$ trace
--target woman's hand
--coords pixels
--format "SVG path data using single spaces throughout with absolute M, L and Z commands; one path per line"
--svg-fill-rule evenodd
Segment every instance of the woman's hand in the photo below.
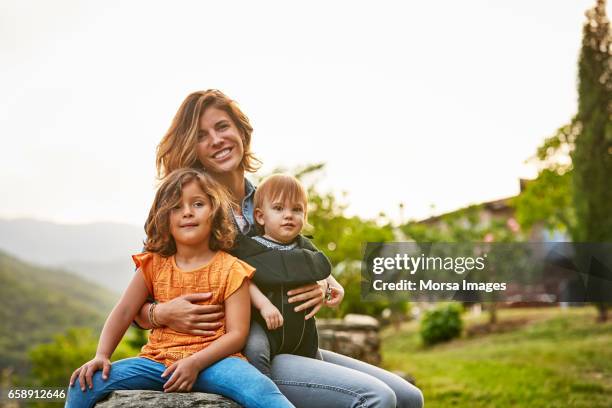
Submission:
M 314 316 L 320 309 L 323 306 L 328 283 L 324 280 L 297 288 L 291 290 L 287 292 L 289 303 L 300 302 L 304 302 L 293 309 L 297 312 L 311 307 L 313 308 L 305 317 L 306 320 Z
M 325 300 L 325 305 L 326 305 L 333 308 L 338 307 L 338 306 L 341 302 L 343 300 L 344 294 L 344 288 L 341 286 L 336 286 L 330 285 L 330 290 L 331 298 Z
M 72 386 L 78 376 L 78 378 L 81 390 L 85 392 L 85 384 L 90 389 L 94 388 L 92 378 L 96 371 L 102 369 L 103 371 L 102 376 L 103 380 L 107 380 L 111 369 L 111 362 L 107 357 L 97 356 L 96 357 L 75 370 L 71 375 L 69 384 Z
M 198 375 L 201 370 L 196 360 L 190 356 L 174 363 L 162 373 L 161 377 L 164 378 L 171 374 L 170 378 L 164 384 L 164 392 L 189 392 L 192 388 Z
M 178 332 L 194 335 L 203 336 L 212 336 L 222 324 L 219 320 L 224 317 L 223 308 L 221 305 L 199 305 L 194 303 L 205 301 L 211 297 L 212 293 L 199 293 L 185 295 L 175 298 L 167 302 L 158 304 L 155 309 L 155 315 L 156 319 L 160 324 Z

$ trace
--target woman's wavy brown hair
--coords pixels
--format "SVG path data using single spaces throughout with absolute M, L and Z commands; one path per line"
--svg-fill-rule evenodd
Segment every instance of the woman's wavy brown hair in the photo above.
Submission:
M 202 169 L 203 167 L 198 158 L 196 148 L 198 141 L 199 121 L 205 110 L 212 107 L 225 111 L 230 117 L 240 132 L 243 141 L 244 155 L 240 165 L 246 172 L 255 172 L 262 162 L 254 156 L 250 149 L 251 137 L 253 130 L 248 118 L 239 108 L 237 103 L 229 98 L 219 90 L 209 89 L 210 90 L 193 92 L 183 101 L 176 114 L 169 129 L 166 133 L 157 147 L 156 160 L 157 174 L 160 179 L 177 169 L 185 167 Z
M 175 206 L 180 203 L 183 187 L 193 181 L 198 182 L 202 190 L 210 200 L 212 208 L 211 234 L 209 244 L 210 250 L 228 250 L 233 247 L 237 232 L 231 215 L 231 203 L 226 189 L 209 175 L 200 170 L 189 168 L 183 168 L 171 172 L 163 181 L 157 191 L 145 225 L 145 230 L 147 237 L 145 244 L 145 251 L 154 252 L 166 257 L 176 254 L 176 243 L 170 232 L 170 213 Z

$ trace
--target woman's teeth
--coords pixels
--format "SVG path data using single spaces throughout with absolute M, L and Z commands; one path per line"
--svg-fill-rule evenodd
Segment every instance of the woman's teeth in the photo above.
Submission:
M 213 157 L 216 159 L 220 159 L 225 157 L 230 153 L 231 149 L 229 148 L 225 149 L 224 149 L 214 154 Z

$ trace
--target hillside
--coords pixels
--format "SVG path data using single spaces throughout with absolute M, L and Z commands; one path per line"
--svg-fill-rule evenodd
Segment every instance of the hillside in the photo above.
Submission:
M 98 223 L 71 225 L 28 219 L 0 219 L 0 249 L 29 262 L 44 266 L 69 270 L 86 279 L 97 283 L 117 293 L 121 293 L 133 276 L 134 267 L 130 255 L 141 251 L 145 231 L 140 227 L 116 223 Z
M 24 262 L 0 250 L 0 323 L 0 367 L 14 367 L 19 373 L 27 370 L 27 349 L 33 345 L 50 340 L 54 335 L 74 326 L 85 326 L 99 328 L 118 297 L 113 293 L 74 275 L 61 270 L 36 266 Z

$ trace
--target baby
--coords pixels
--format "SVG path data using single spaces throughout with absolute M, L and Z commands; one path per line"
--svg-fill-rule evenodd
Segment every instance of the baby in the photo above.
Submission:
M 307 195 L 302 185 L 292 176 L 276 174 L 269 177 L 262 182 L 255 193 L 254 202 L 254 219 L 263 234 L 250 238 L 243 236 L 239 238 L 239 244 L 233 254 L 257 269 L 249 288 L 252 304 L 259 313 L 254 313 L 255 319 L 251 327 L 251 335 L 245 351 L 248 359 L 263 373 L 270 376 L 270 362 L 275 355 L 285 353 L 314 358 L 318 358 L 318 337 L 314 319 L 305 319 L 310 310 L 294 312 L 294 305 L 288 303 L 287 291 L 306 284 L 326 279 L 331 273 L 331 264 L 324 254 L 317 249 L 309 240 L 300 234 L 307 217 Z

